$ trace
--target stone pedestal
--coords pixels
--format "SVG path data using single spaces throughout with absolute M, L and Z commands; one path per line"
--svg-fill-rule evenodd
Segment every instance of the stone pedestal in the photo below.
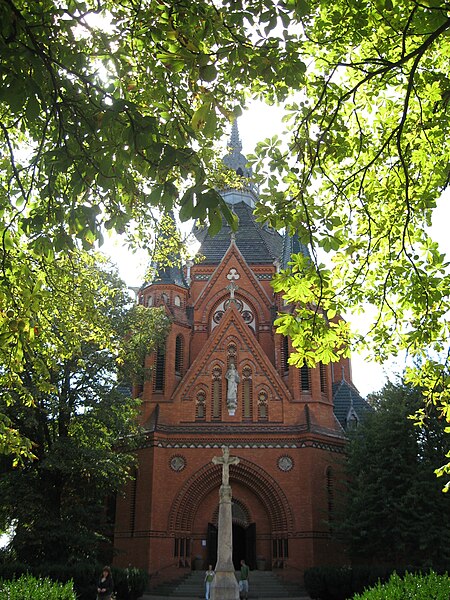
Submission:
M 228 448 L 224 448 L 224 458 L 213 458 L 214 464 L 223 464 L 223 478 L 219 493 L 218 541 L 217 556 L 217 563 L 215 569 L 215 575 L 211 587 L 211 600 L 239 600 L 239 587 L 235 575 L 232 559 L 232 493 L 228 477 L 228 468 L 229 464 L 237 464 L 240 460 L 236 457 L 230 458 Z
M 216 574 L 212 583 L 211 590 L 211 600 L 239 600 L 239 587 L 235 575 L 232 559 L 232 503 L 231 486 L 222 484 L 219 491 L 220 497 L 218 527 L 218 541 L 217 562 L 215 570 Z

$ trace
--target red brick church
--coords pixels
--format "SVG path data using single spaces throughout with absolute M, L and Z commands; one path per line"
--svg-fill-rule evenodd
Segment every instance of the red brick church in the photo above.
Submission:
M 117 566 L 135 565 L 154 575 L 173 577 L 176 569 L 204 568 L 216 559 L 218 506 L 221 469 L 211 458 L 222 455 L 221 446 L 229 446 L 231 454 L 240 458 L 239 464 L 230 466 L 230 482 L 233 494 L 233 559 L 236 566 L 243 557 L 252 568 L 279 569 L 300 575 L 307 567 L 343 562 L 345 555 L 332 536 L 334 511 L 341 479 L 345 429 L 358 421 L 364 403 L 352 383 L 350 361 L 299 369 L 288 365 L 289 341 L 275 332 L 273 322 L 278 312 L 290 309 L 269 285 L 274 272 L 286 266 L 292 253 L 309 252 L 298 239 L 256 222 L 252 212 L 258 195 L 251 181 L 236 126 L 233 126 L 228 155 L 223 159 L 226 165 L 245 177 L 248 185 L 242 190 L 228 189 L 220 193 L 239 218 L 239 229 L 234 235 L 227 225 L 212 239 L 204 228 L 196 230 L 202 260 L 183 269 L 173 267 L 160 270 L 155 280 L 139 289 L 139 302 L 147 307 L 164 305 L 173 322 L 165 347 L 147 359 L 154 375 L 140 391 L 145 442 L 139 450 L 136 476 L 117 501 L 114 541 Z M 237 389 L 232 398 L 227 375 L 235 368 Z

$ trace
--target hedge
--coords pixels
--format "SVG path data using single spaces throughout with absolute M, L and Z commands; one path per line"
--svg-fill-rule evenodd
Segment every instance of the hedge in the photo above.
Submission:
M 36 578 L 30 575 L 22 575 L 20 578 L 12 581 L 0 580 L 0 598 L 4 598 L 10 600 L 76 600 L 76 595 L 73 589 L 72 582 L 62 583 L 54 582 L 47 578 Z
M 379 583 L 374 587 L 360 594 L 355 595 L 353 600 L 403 600 L 407 599 L 422 600 L 449 600 L 450 596 L 450 579 L 447 574 L 439 575 L 432 571 L 426 575 L 406 573 L 402 578 L 395 572 L 391 577 L 388 582 L 383 584 Z

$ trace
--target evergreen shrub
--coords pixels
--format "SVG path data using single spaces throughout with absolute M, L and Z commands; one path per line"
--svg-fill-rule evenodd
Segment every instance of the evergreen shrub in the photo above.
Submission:
M 148 584 L 148 575 L 146 571 L 134 567 L 130 567 L 125 569 L 121 569 L 113 567 L 112 572 L 117 599 L 118 600 L 136 600 L 142 596 Z
M 374 587 L 360 594 L 356 594 L 353 600 L 403 600 L 407 599 L 422 600 L 448 600 L 450 597 L 450 579 L 447 574 L 441 575 L 436 574 L 434 571 L 430 571 L 427 575 L 406 573 L 401 578 L 397 573 L 393 573 L 388 582 L 383 584 L 379 583 Z
M 345 600 L 373 585 L 380 581 L 388 581 L 393 569 L 368 566 L 358 566 L 353 568 L 347 567 L 313 567 L 305 571 L 304 580 L 305 586 L 308 593 L 312 599 L 329 600 Z
M 0 580 L 0 598 L 4 598 L 10 600 L 77 600 L 75 592 L 73 590 L 72 582 L 62 583 L 54 582 L 47 578 L 42 579 L 34 577 L 30 575 L 22 575 L 20 578 L 12 581 Z

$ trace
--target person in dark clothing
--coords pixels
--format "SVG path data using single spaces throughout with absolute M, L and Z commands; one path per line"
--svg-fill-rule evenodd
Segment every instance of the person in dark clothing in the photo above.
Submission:
M 249 584 L 249 568 L 246 564 L 244 559 L 242 559 L 241 562 L 240 576 L 239 587 L 240 596 L 241 600 L 248 600 Z
M 97 600 L 109 600 L 111 599 L 114 587 L 112 575 L 111 570 L 109 566 L 105 566 L 99 579 L 97 585 Z

